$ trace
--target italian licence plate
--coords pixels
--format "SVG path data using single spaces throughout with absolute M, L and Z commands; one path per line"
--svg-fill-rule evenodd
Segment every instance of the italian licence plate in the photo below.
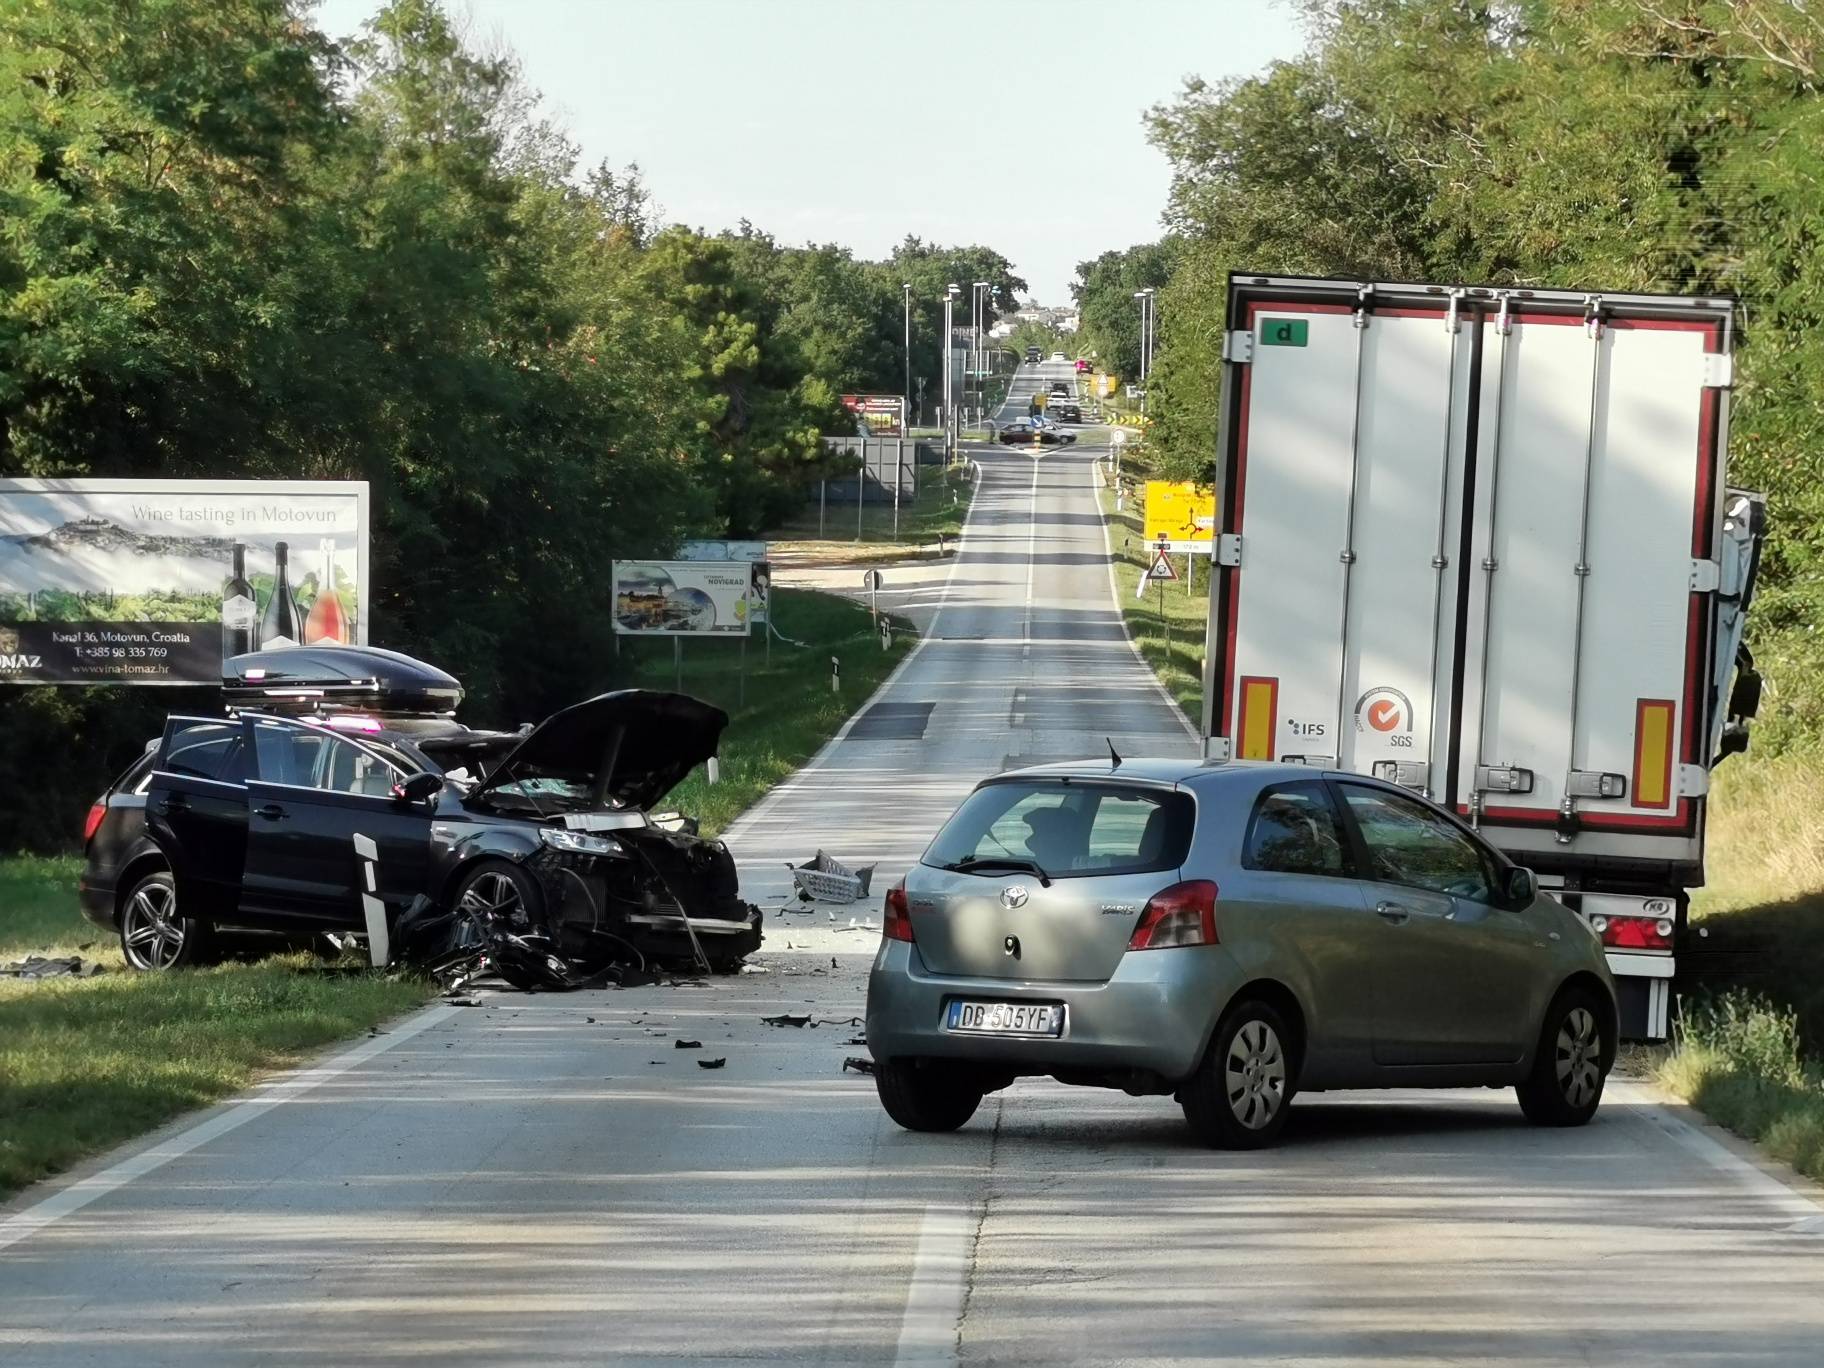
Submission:
M 1058 1004 L 1039 1004 L 953 1000 L 948 1006 L 947 1025 L 951 1031 L 990 1034 L 1061 1036 L 1063 1021 L 1063 1007 Z

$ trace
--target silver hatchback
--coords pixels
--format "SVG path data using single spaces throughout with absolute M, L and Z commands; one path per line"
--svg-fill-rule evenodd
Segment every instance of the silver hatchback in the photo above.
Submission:
M 866 1028 L 881 1102 L 894 1121 L 916 1131 L 953 1131 L 972 1117 L 983 1096 L 1027 1075 L 1177 1098 L 1196 1136 L 1209 1145 L 1252 1149 L 1276 1138 L 1295 1092 L 1357 1087 L 1515 1086 L 1524 1114 L 1541 1125 L 1581 1125 L 1593 1116 L 1617 1050 L 1615 990 L 1596 934 L 1451 814 L 1403 789 L 1359 776 L 1274 764 L 1131 760 L 1048 766 L 1000 775 L 978 786 L 951 817 L 914 868 L 886 897 L 883 939 L 870 976 Z

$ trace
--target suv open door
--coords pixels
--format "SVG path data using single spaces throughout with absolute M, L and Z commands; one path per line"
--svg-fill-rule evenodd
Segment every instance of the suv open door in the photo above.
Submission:
M 171 868 L 180 909 L 185 916 L 208 922 L 231 919 L 237 908 L 247 842 L 248 811 L 245 753 L 241 723 L 232 719 L 173 716 L 168 719 L 154 763 L 147 794 L 146 826 Z

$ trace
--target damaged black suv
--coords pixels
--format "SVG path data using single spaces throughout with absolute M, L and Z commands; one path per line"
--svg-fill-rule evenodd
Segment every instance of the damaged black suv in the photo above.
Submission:
M 761 942 L 761 913 L 739 897 L 736 867 L 725 845 L 698 837 L 693 820 L 650 810 L 700 763 L 712 766 L 727 714 L 687 695 L 640 690 L 607 693 L 571 706 L 518 733 L 473 730 L 453 720 L 462 689 L 450 675 L 409 657 L 363 646 L 277 649 L 235 658 L 224 668 L 228 716 L 171 716 L 160 741 L 103 797 L 92 814 L 81 900 L 90 919 L 119 931 L 127 963 L 138 969 L 166 969 L 205 957 L 217 929 L 364 937 L 376 965 L 404 955 L 435 966 L 506 938 L 561 981 L 567 967 L 656 960 L 730 971 Z

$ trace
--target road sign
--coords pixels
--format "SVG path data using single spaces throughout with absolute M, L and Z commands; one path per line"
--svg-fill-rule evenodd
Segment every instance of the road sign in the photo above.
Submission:
M 1174 542 L 1200 541 L 1207 543 L 1213 539 L 1216 517 L 1216 499 L 1213 487 L 1197 485 L 1191 482 L 1147 481 L 1146 486 L 1144 535 L 1149 544 L 1167 540 Z
M 1165 550 L 1159 550 L 1156 554 L 1154 561 L 1146 576 L 1149 581 L 1175 581 L 1179 578 Z

